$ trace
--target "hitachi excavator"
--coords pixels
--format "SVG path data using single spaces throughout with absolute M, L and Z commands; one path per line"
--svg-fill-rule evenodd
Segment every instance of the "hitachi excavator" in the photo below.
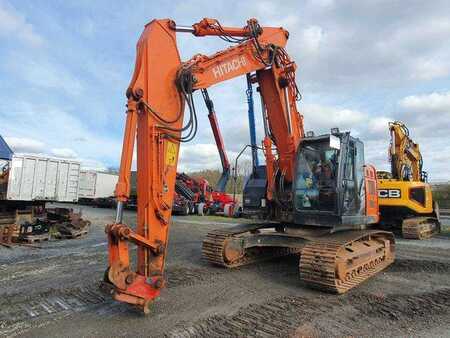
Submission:
M 116 188 L 117 210 L 115 222 L 105 227 L 108 237 L 109 265 L 105 274 L 106 281 L 112 284 L 114 299 L 135 305 L 148 312 L 149 306 L 164 286 L 164 263 L 166 258 L 173 194 L 180 143 L 192 140 L 197 132 L 197 114 L 194 103 L 194 90 L 204 91 L 209 87 L 239 76 L 255 76 L 263 103 L 263 117 L 266 133 L 262 145 L 265 157 L 265 189 L 259 196 L 257 208 L 264 208 L 267 220 L 256 224 L 246 224 L 210 232 L 205 238 L 202 248 L 204 258 L 213 264 L 230 268 L 275 257 L 300 253 L 299 270 L 300 278 L 305 285 L 336 293 L 344 293 L 393 263 L 395 247 L 393 233 L 368 228 L 379 221 L 376 170 L 371 166 L 364 164 L 364 144 L 346 132 L 333 131 L 328 135 L 304 135 L 303 118 L 297 109 L 296 102 L 300 96 L 295 80 L 296 65 L 285 49 L 290 34 L 281 27 L 261 27 L 256 19 L 250 19 L 244 28 L 224 27 L 217 20 L 206 18 L 191 26 L 180 26 L 170 19 L 154 20 L 147 24 L 138 42 L 135 70 L 127 92 L 127 113 L 119 180 Z M 177 47 L 176 32 L 188 32 L 198 37 L 217 36 L 233 45 L 210 56 L 198 55 L 182 63 Z M 123 205 L 129 196 L 129 179 L 135 139 L 137 140 L 137 175 L 138 191 L 137 224 L 133 228 L 123 223 Z M 129 243 L 137 244 L 137 262 L 131 268 Z M 188 107 L 189 116 L 184 120 L 184 106 Z
M 439 209 L 437 202 L 433 202 L 431 187 L 427 182 L 427 174 L 423 169 L 423 159 L 418 145 L 410 137 L 409 131 L 404 123 L 397 121 L 389 123 L 389 130 L 391 139 L 389 147 L 389 158 L 391 165 L 391 172 L 377 171 L 378 181 L 378 190 L 380 210 L 380 221 L 382 225 L 401 229 L 404 238 L 413 239 L 426 239 L 431 237 L 440 230 Z

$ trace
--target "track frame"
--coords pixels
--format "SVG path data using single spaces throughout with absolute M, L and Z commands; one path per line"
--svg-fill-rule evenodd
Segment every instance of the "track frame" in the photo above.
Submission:
M 229 268 L 233 268 L 274 258 L 295 254 L 300 256 L 299 263 L 300 279 L 310 287 L 334 293 L 344 293 L 376 274 L 394 262 L 395 256 L 395 242 L 393 234 L 387 231 L 371 230 L 355 230 L 332 233 L 323 229 L 305 228 L 282 226 L 278 223 L 261 223 L 257 224 L 244 224 L 224 229 L 215 230 L 207 234 L 202 247 L 202 253 L 205 260 L 212 264 Z

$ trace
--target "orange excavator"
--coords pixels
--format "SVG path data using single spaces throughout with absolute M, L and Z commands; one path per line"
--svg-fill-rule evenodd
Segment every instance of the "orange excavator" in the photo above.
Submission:
M 334 127 L 328 135 L 304 134 L 302 116 L 297 109 L 296 102 L 300 96 L 295 80 L 296 64 L 284 50 L 290 34 L 283 28 L 260 26 L 256 19 L 250 19 L 244 28 L 223 27 L 217 20 L 206 18 L 191 26 L 180 26 L 170 19 L 154 20 L 147 24 L 138 42 L 135 70 L 127 92 L 127 113 L 119 180 L 116 188 L 117 208 L 116 221 L 105 228 L 108 238 L 109 262 L 104 279 L 113 286 L 113 299 L 135 305 L 148 312 L 149 306 L 164 286 L 164 264 L 166 258 L 172 203 L 180 143 L 191 141 L 197 132 L 197 116 L 193 93 L 233 78 L 247 75 L 255 77 L 263 104 L 263 116 L 265 135 L 262 145 L 265 157 L 264 174 L 257 179 L 265 186 L 250 196 L 256 200 L 252 207 L 263 210 L 266 220 L 253 224 L 245 224 L 210 232 L 204 240 L 202 250 L 204 258 L 213 264 L 231 268 L 266 259 L 292 254 L 300 254 L 299 268 L 300 278 L 306 285 L 336 293 L 343 293 L 380 271 L 393 262 L 395 245 L 392 233 L 368 228 L 379 221 L 376 169 L 364 163 L 364 146 L 361 141 Z M 176 32 L 188 32 L 198 37 L 217 36 L 233 45 L 208 57 L 199 53 L 185 63 L 180 60 L 176 39 Z M 131 164 L 135 141 L 137 139 L 137 181 L 139 194 L 137 205 L 137 224 L 133 228 L 123 223 L 123 206 L 129 196 Z M 131 269 L 129 243 L 137 245 L 137 261 Z M 185 105 L 190 114 L 184 119 Z

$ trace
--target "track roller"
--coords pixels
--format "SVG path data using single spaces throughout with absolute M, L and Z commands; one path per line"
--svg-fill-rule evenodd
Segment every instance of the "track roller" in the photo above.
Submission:
M 204 259 L 213 264 L 222 266 L 232 268 L 287 255 L 299 253 L 302 247 L 296 248 L 295 247 L 259 246 L 247 247 L 245 243 L 246 236 L 258 233 L 261 229 L 274 227 L 274 224 L 244 224 L 238 226 L 226 229 L 215 230 L 207 234 L 202 246 L 202 254 Z
M 415 218 L 410 218 L 403 220 L 402 225 L 402 234 L 403 238 L 408 239 L 415 239 L 422 240 L 431 238 L 434 235 L 439 232 L 440 225 L 438 220 L 433 218 L 425 217 L 413 217 Z
M 311 242 L 302 249 L 301 254 L 299 267 L 301 280 L 307 283 L 308 286 L 329 292 L 341 294 L 346 292 L 382 270 L 393 263 L 395 255 L 395 244 L 393 235 L 389 232 L 379 231 L 347 231 L 342 233 L 337 233 Z

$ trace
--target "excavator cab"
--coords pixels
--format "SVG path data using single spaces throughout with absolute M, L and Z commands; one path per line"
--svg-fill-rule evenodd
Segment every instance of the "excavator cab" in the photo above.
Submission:
M 366 196 L 366 179 L 375 184 L 375 177 L 365 177 L 369 174 L 375 175 L 371 167 L 365 166 L 363 142 L 351 136 L 349 132 L 340 132 L 335 130 L 330 134 L 304 137 L 298 148 L 294 181 L 292 185 L 293 207 L 292 216 L 284 219 L 294 224 L 334 228 L 336 230 L 365 228 L 367 224 L 377 223 L 378 217 L 378 208 L 374 211 L 368 212 L 365 200 L 369 199 L 373 201 L 377 199 L 375 188 L 371 189 L 372 193 Z M 251 216 L 257 215 L 262 218 L 270 217 L 274 214 L 269 210 L 272 204 L 267 202 L 266 193 L 267 181 L 266 166 L 260 166 L 250 176 L 245 185 L 243 198 L 244 204 L 244 215 Z
M 364 145 L 360 140 L 350 136 L 348 132 L 343 133 L 339 132 L 326 135 L 305 137 L 302 141 L 297 153 L 296 175 L 293 186 L 294 206 L 295 213 L 294 220 L 295 224 L 304 224 L 328 227 L 332 226 L 337 227 L 346 226 L 351 228 L 355 226 L 359 227 L 372 222 L 366 217 L 365 202 L 365 180 Z

